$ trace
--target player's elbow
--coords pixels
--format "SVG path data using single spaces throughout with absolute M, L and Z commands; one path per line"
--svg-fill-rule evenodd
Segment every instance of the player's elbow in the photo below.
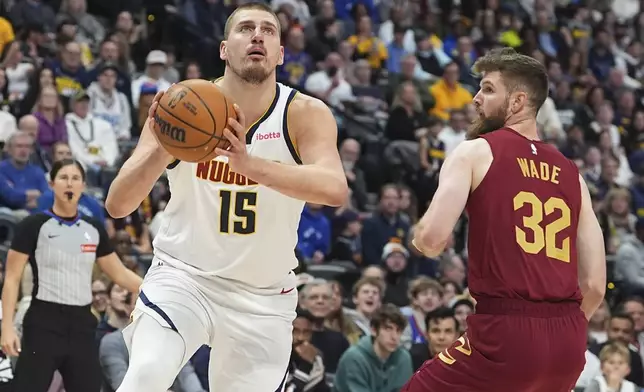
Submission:
M 125 218 L 127 216 L 131 213 L 125 205 L 117 200 L 112 196 L 109 193 L 105 201 L 105 208 L 108 213 L 110 217 L 117 219 Z
M 592 296 L 600 298 L 604 298 L 606 291 L 606 281 L 605 277 L 601 278 L 598 277 L 597 279 L 592 279 L 586 283 L 586 291 L 583 296 L 593 295 Z
M 339 207 L 345 205 L 350 195 L 348 186 L 345 178 L 344 177 L 340 180 L 337 183 L 331 186 L 326 187 L 325 201 L 325 205 L 333 207 Z
M 446 238 L 440 233 L 432 230 L 430 226 L 419 225 L 414 232 L 414 243 L 426 257 L 437 257 L 443 252 L 446 242 Z
M 595 276 L 590 276 L 582 281 L 579 282 L 580 289 L 584 297 L 604 298 L 606 291 L 606 278 L 605 274 L 598 274 Z

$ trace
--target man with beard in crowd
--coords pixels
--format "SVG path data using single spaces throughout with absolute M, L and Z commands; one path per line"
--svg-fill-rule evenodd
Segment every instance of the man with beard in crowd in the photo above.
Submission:
M 438 190 L 415 232 L 414 244 L 426 257 L 435 257 L 442 252 L 456 223 L 466 208 L 469 217 L 468 266 L 468 287 L 477 304 L 476 313 L 467 318 L 467 333 L 417 372 L 403 390 L 407 392 L 487 392 L 562 392 L 572 390 L 585 362 L 587 322 L 603 300 L 606 284 L 606 264 L 602 232 L 594 213 L 588 189 L 575 164 L 564 157 L 554 146 L 539 140 L 536 115 L 548 95 L 548 78 L 544 66 L 535 59 L 506 48 L 494 50 L 475 62 L 474 71 L 482 75 L 481 88 L 473 100 L 480 117 L 468 132 L 468 140 L 458 145 L 442 167 Z

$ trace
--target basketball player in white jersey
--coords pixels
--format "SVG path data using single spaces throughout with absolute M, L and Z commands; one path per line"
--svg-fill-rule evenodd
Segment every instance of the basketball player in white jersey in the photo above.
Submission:
M 284 61 L 278 19 L 267 5 L 248 4 L 239 7 L 227 21 L 219 55 L 227 64 L 223 78 L 216 82 L 237 104 L 238 121 L 230 119 L 225 135 L 233 145 L 213 161 L 200 163 L 177 162 L 163 150 L 152 134 L 150 118 L 146 123 L 137 147 L 112 184 L 106 202 L 106 208 L 113 217 L 121 218 L 136 210 L 166 168 L 172 196 L 165 210 L 165 220 L 154 241 L 155 260 L 143 283 L 131 324 L 123 332 L 130 351 L 129 369 L 117 392 L 166 392 L 179 371 L 200 346 L 207 344 L 212 347 L 209 374 L 210 390 L 218 392 L 282 392 L 291 350 L 291 326 L 297 304 L 296 279 L 291 270 L 298 266 L 294 253 L 300 216 L 304 202 L 336 206 L 342 205 L 348 196 L 348 188 L 336 146 L 337 132 L 334 116 L 323 102 L 276 83 L 275 68 Z

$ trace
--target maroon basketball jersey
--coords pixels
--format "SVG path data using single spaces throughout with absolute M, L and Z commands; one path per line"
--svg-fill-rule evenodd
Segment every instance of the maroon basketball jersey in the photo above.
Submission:
M 505 128 L 481 136 L 489 143 L 493 156 L 493 161 L 486 175 L 478 187 L 471 193 L 467 205 L 469 220 L 468 257 L 468 285 L 474 297 L 495 297 L 524 299 L 534 301 L 549 301 L 582 300 L 578 284 L 576 239 L 581 200 L 578 170 L 574 163 L 566 158 L 553 146 L 543 142 L 529 140 L 511 129 Z

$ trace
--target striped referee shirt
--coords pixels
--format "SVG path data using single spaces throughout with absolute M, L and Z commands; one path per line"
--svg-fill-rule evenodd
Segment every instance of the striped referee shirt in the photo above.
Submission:
M 69 218 L 59 217 L 49 210 L 29 216 L 19 223 L 11 247 L 14 251 L 29 255 L 29 262 L 32 268 L 34 281 L 32 297 L 44 301 L 67 305 L 84 306 L 91 304 L 92 300 L 91 284 L 93 267 L 97 258 L 111 254 L 113 249 L 108 236 L 102 224 L 84 216 Z

